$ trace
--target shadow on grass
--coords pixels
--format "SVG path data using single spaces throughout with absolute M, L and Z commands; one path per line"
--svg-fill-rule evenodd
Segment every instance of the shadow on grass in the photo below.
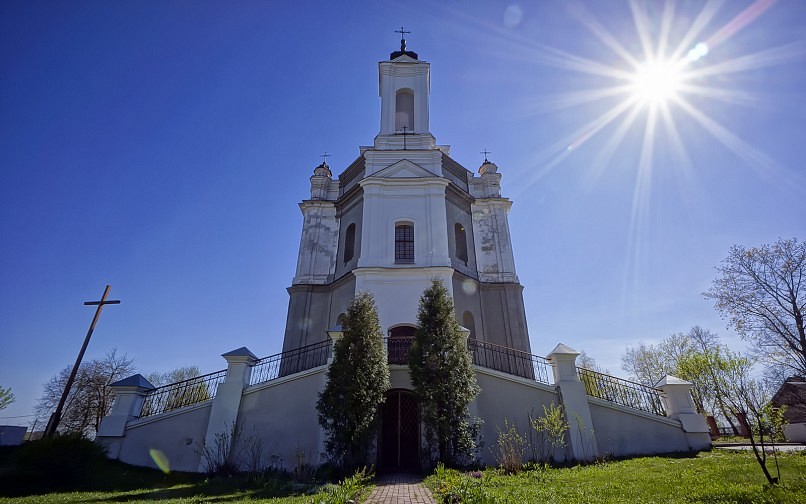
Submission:
M 224 478 L 208 478 L 204 475 L 195 473 L 172 472 L 167 474 L 155 469 L 133 466 L 101 457 L 80 458 L 75 456 L 75 452 L 67 454 L 59 460 L 49 450 L 46 466 L 25 461 L 23 448 L 0 449 L 0 496 L 13 498 L 69 492 L 84 492 L 97 494 L 85 496 L 84 502 L 126 502 L 140 500 L 155 501 L 199 496 L 210 502 L 225 502 L 240 499 L 298 496 L 318 490 L 318 486 L 294 483 L 284 473 L 268 473 L 251 477 L 247 475 Z
M 84 502 L 120 502 L 143 501 L 155 501 L 201 497 L 207 502 L 226 502 L 256 499 L 265 499 L 279 497 L 289 497 L 310 494 L 318 488 L 313 486 L 297 487 L 290 485 L 277 486 L 269 485 L 265 487 L 251 488 L 247 485 L 244 489 L 236 486 L 208 484 L 204 482 L 197 484 L 177 486 L 169 488 L 151 489 L 143 489 L 121 492 L 113 492 L 93 498 L 88 498 Z

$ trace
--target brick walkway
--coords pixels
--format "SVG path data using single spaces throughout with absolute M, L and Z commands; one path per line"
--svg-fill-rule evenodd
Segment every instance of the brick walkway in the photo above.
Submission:
M 416 475 L 404 474 L 389 474 L 379 476 L 376 485 L 369 498 L 366 502 L 369 504 L 434 504 L 435 502 L 431 493 L 421 482 L 422 478 Z

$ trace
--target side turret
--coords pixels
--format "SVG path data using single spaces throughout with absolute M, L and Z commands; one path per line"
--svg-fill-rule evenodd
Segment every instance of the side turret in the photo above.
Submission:
M 314 175 L 310 177 L 311 187 L 311 200 L 335 200 L 338 196 L 338 186 L 334 182 L 332 178 L 332 173 L 325 161 L 314 169 Z

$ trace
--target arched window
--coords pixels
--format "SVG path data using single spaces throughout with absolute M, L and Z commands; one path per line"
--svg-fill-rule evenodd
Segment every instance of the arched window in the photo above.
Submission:
M 399 131 L 403 131 L 405 126 L 405 131 L 413 131 L 414 127 L 414 94 L 409 90 L 399 90 L 396 96 L 395 128 Z
M 464 227 L 461 223 L 456 223 L 454 227 L 455 237 L 455 245 L 456 257 L 467 265 L 468 257 L 467 247 L 466 232 Z
M 399 224 L 395 226 L 395 263 L 414 263 L 414 227 L 410 224 Z
M 351 223 L 347 228 L 345 233 L 344 252 L 344 262 L 346 263 L 351 260 L 354 256 L 355 244 L 355 224 Z
M 387 341 L 387 358 L 389 364 L 399 364 L 403 365 L 408 363 L 408 354 L 416 331 L 416 327 L 409 325 L 402 325 L 391 328 L 388 333 L 390 338 Z
M 475 329 L 475 325 L 474 318 L 471 312 L 465 311 L 463 315 L 462 326 L 470 330 L 469 339 L 476 339 Z
M 346 314 L 344 313 L 340 313 L 337 318 L 336 323 L 337 325 L 342 327 L 343 328 L 346 316 Z

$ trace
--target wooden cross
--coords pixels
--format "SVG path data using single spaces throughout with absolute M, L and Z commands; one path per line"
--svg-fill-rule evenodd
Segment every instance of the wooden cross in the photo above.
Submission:
M 72 386 L 90 339 L 100 315 L 103 306 L 109 304 L 119 304 L 121 300 L 107 300 L 107 296 L 110 290 L 111 286 L 107 285 L 100 301 L 92 301 L 84 302 L 84 305 L 90 305 L 97 306 L 95 314 L 80 351 L 67 381 L 65 388 L 55 411 L 51 416 L 44 433 L 44 437 L 49 438 L 53 437 L 60 422 L 63 408 Z

